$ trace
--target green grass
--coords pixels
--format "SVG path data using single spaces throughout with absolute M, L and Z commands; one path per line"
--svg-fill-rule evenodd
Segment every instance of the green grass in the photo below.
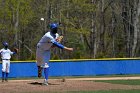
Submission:
M 62 92 L 65 93 L 140 93 L 140 90 L 109 90 L 107 91 L 85 91 L 73 92 Z
M 49 77 L 52 78 L 60 78 L 64 77 L 69 78 L 96 78 L 109 77 L 136 77 L 140 76 L 140 74 L 125 74 L 127 75 L 121 74 L 117 74 L 119 75 L 103 75 L 89 76 L 64 76 L 60 77 L 62 76 L 58 77 Z
M 100 78 L 105 77 L 103 78 L 112 77 L 135 77 L 140 76 L 140 74 L 133 74 L 129 75 L 130 74 L 126 75 L 104 75 L 90 76 L 62 76 L 56 77 L 58 76 L 50 77 L 48 78 L 51 79 L 56 79 L 69 78 Z M 35 79 L 41 79 L 37 77 L 37 76 L 35 77 L 16 77 L 18 78 L 13 77 L 15 78 L 11 77 L 13 78 L 9 77 L 9 80 L 19 80 L 24 79 L 22 80 Z M 0 79 L 1 81 L 1 77 Z M 42 77 L 42 79 L 43 79 L 43 78 Z
M 96 82 L 103 82 L 108 83 L 117 84 L 130 85 L 140 85 L 140 80 L 99 80 L 97 81 L 93 81 Z
M 28 92 L 29 93 L 140 93 L 140 90 L 102 90 L 100 91 L 75 91 L 61 92 Z M 26 92 L 26 93 L 27 93 L 27 92 Z

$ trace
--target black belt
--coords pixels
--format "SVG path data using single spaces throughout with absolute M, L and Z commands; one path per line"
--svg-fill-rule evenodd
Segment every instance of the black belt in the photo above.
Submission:
M 9 59 L 1 59 L 4 60 L 11 60 Z

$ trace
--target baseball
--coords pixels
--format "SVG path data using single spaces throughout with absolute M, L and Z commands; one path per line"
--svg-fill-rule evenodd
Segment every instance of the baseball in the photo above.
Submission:
M 43 21 L 44 21 L 44 18 L 39 19 Z
M 66 82 L 66 79 L 64 78 L 63 77 L 62 82 Z

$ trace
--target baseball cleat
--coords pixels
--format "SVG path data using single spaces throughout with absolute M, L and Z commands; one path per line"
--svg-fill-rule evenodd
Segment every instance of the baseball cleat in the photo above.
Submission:
M 8 79 L 5 79 L 6 82 L 8 82 Z
M 45 83 L 45 82 L 41 84 L 44 85 L 48 86 L 49 84 L 47 82 Z
M 48 86 L 49 85 L 47 80 L 43 80 L 45 81 L 41 84 L 44 85 Z
M 2 79 L 2 82 L 4 82 L 4 79 Z
M 40 66 L 38 66 L 38 77 L 41 78 L 42 76 L 42 69 L 44 69 Z

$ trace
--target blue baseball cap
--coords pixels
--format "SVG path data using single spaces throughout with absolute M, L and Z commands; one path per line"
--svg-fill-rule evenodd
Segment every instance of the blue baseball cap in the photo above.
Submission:
M 50 29 L 58 28 L 58 24 L 56 23 L 51 23 L 50 25 Z
M 4 46 L 8 46 L 8 43 L 7 42 L 3 42 L 3 43 Z

